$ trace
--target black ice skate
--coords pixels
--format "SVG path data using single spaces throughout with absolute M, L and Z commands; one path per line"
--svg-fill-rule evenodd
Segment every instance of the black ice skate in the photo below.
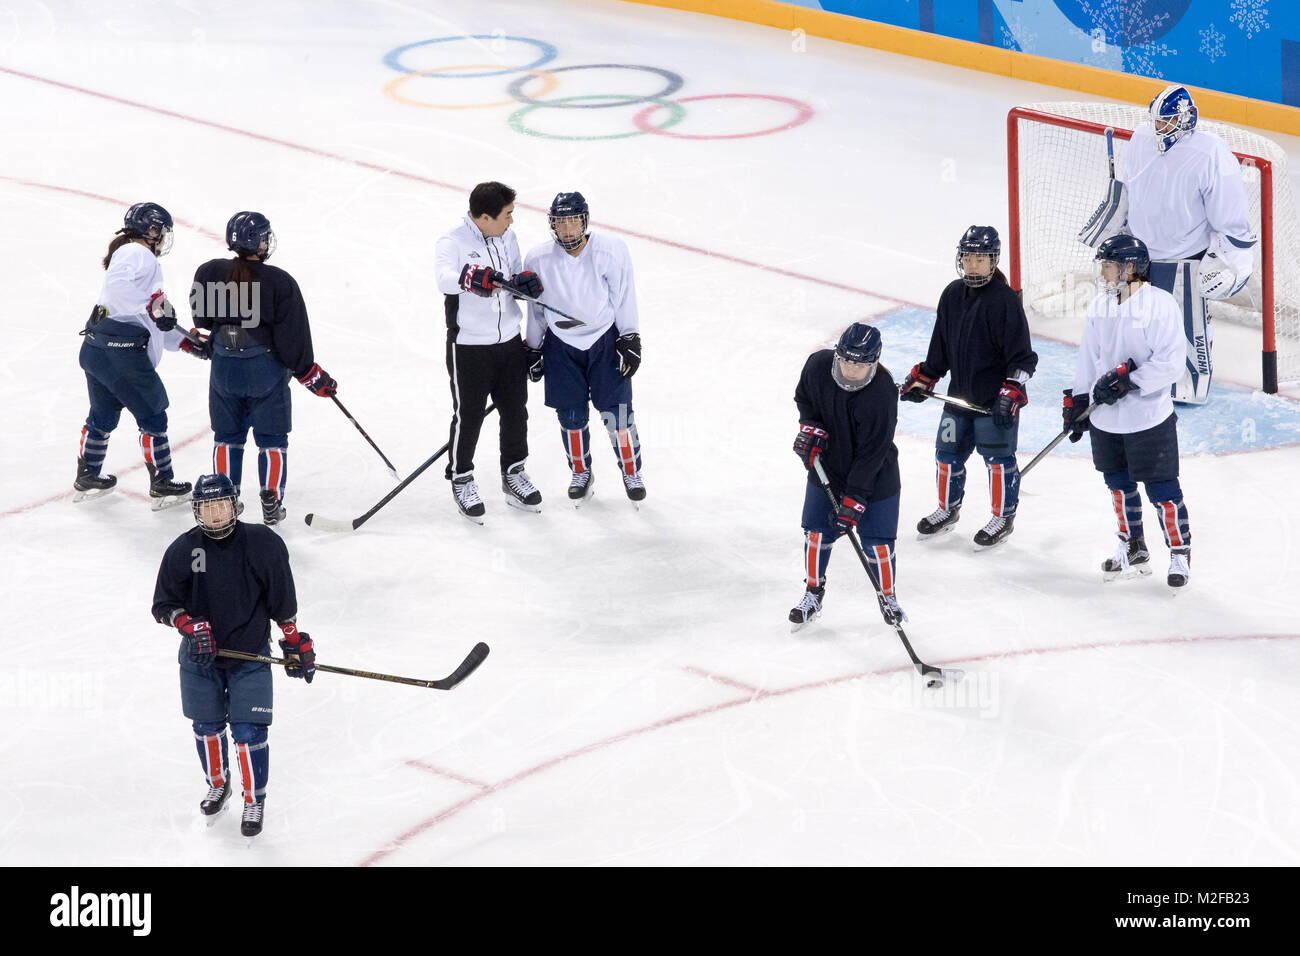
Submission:
M 480 497 L 472 472 L 453 476 L 452 486 L 453 496 L 460 513 L 468 519 L 482 525 L 485 512 L 485 507 Z
M 917 525 L 918 540 L 932 540 L 946 534 L 952 530 L 959 519 L 960 505 L 950 509 L 938 508 L 928 516 L 920 520 Z
M 804 595 L 799 604 L 790 611 L 788 617 L 791 624 L 791 631 L 795 632 L 820 617 L 825 589 L 821 587 L 807 587 Z
M 1003 542 L 1013 532 L 1014 515 L 1005 517 L 992 517 L 986 525 L 976 533 L 973 540 L 977 550 L 983 550 L 991 548 Z
M 568 490 L 568 495 L 575 507 L 580 507 L 593 496 L 594 475 L 590 470 L 579 473 L 573 473 Z
M 1167 579 L 1168 586 L 1175 589 L 1181 589 L 1188 584 L 1190 577 L 1190 547 L 1171 548 L 1171 559 Z
M 632 474 L 623 474 L 623 481 L 627 496 L 639 510 L 639 503 L 645 499 L 646 495 L 646 491 L 643 480 L 639 472 Z
M 521 510 L 537 513 L 541 511 L 542 496 L 540 492 L 533 484 L 524 469 L 525 463 L 521 461 L 510 466 L 502 477 L 502 488 L 506 504 Z
M 191 482 L 180 482 L 170 478 L 162 477 L 155 466 L 146 461 L 146 466 L 150 479 L 150 486 L 149 493 L 152 500 L 152 510 L 159 511 L 189 501 L 192 488 Z
M 210 787 L 205 797 L 200 804 L 200 811 L 206 816 L 214 816 L 223 810 L 231 795 L 231 787 L 228 780 L 222 787 Z
M 1102 567 L 1104 581 L 1133 578 L 1151 574 L 1150 559 L 1143 537 L 1126 538 L 1122 535 L 1118 535 L 1120 543 L 1115 556 L 1104 561 Z
M 262 831 L 264 803 L 260 802 L 248 803 L 247 801 L 244 805 L 241 823 L 241 834 L 247 837 L 257 836 Z
M 113 491 L 117 481 L 116 477 L 112 475 L 103 475 L 92 473 L 89 466 L 84 458 L 78 458 L 77 471 L 77 476 L 74 482 L 75 493 L 73 499 L 74 503 L 96 499 Z
M 260 492 L 260 499 L 263 520 L 266 525 L 274 525 L 286 518 L 287 512 L 275 489 L 265 489 Z

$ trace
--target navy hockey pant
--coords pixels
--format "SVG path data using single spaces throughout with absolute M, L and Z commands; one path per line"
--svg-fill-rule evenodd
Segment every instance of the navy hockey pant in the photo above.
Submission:
M 126 408 L 136 420 L 140 435 L 140 447 L 146 462 L 154 467 L 162 478 L 171 479 L 173 474 L 167 431 L 168 395 L 147 354 L 148 333 L 139 327 L 104 319 L 94 327 L 95 338 L 86 337 L 81 347 L 78 361 L 86 376 L 90 408 L 81 433 L 78 456 L 85 459 L 92 474 L 99 474 L 106 456 L 109 437 L 119 423 L 122 410 Z
M 991 513 L 996 517 L 1008 517 L 1015 514 L 1018 503 L 1020 475 L 1015 455 L 1018 441 L 1018 417 L 1008 429 L 997 426 L 989 416 L 969 417 L 955 414 L 946 408 L 940 418 L 936 444 L 936 480 L 940 507 L 950 511 L 962 505 L 966 478 L 965 463 L 976 448 L 985 460 L 989 477 Z
M 241 485 L 244 447 L 250 427 L 259 452 L 258 465 L 260 488 L 275 490 L 278 499 L 283 497 L 287 476 L 287 439 L 292 427 L 291 398 L 289 387 L 290 372 L 264 347 L 237 353 L 214 350 L 210 375 L 209 410 L 214 437 L 213 470 L 228 476 L 238 489 Z
M 600 415 L 623 474 L 632 475 L 640 472 L 642 465 L 639 437 L 632 408 L 632 382 L 619 372 L 615 343 L 618 337 L 617 329 L 612 325 L 590 349 L 581 350 L 567 344 L 556 335 L 548 335 L 543 343 L 545 403 L 556 410 L 561 430 L 562 441 L 571 470 L 576 474 L 591 470 L 589 407 L 594 406 Z
M 1179 459 L 1176 424 L 1177 416 L 1172 413 L 1162 424 L 1139 432 L 1127 434 L 1106 432 L 1092 425 L 1089 430 L 1094 466 L 1102 474 L 1111 495 L 1120 536 L 1126 540 L 1143 536 L 1142 507 L 1136 483 L 1143 482 L 1148 498 L 1156 510 L 1166 544 L 1171 548 L 1190 547 L 1191 540 L 1189 520 L 1179 481 Z
M 893 595 L 896 581 L 896 558 L 894 548 L 897 535 L 900 495 L 896 494 L 883 500 L 866 502 L 866 507 L 858 522 L 858 534 L 876 581 L 885 595 Z M 823 587 L 832 545 L 842 534 L 835 520 L 835 513 L 821 485 L 811 479 L 806 486 L 802 523 L 805 534 L 804 557 L 804 573 L 807 587 Z
M 178 652 L 183 714 L 192 721 L 198 754 L 209 786 L 221 787 L 229 778 L 228 745 L 225 731 L 228 722 L 235 743 L 245 802 L 262 802 L 265 797 L 269 771 L 268 725 L 272 722 L 272 677 L 269 664 L 246 661 L 228 669 L 215 666 L 201 667 L 189 661 L 184 640 Z

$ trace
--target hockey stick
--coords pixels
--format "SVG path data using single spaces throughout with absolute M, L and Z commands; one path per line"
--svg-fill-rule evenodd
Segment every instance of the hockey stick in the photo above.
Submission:
M 438 450 L 367 512 L 351 521 L 341 521 L 310 513 L 305 515 L 304 520 L 307 525 L 317 530 L 332 532 L 344 532 L 356 530 L 417 478 L 450 448 L 450 441 Z M 485 415 L 494 410 L 496 405 L 490 404 L 485 411 Z
M 951 404 L 977 413 L 986 415 L 991 414 L 989 409 L 975 404 L 961 398 L 939 393 L 926 392 L 922 392 L 925 398 L 940 400 L 946 404 Z
M 916 654 L 900 623 L 894 623 L 893 626 L 913 664 L 926 683 L 926 688 L 935 689 L 942 688 L 946 680 L 958 681 L 964 676 L 964 672 L 958 669 L 943 669 L 924 663 Z M 875 590 L 879 600 L 883 601 L 883 593 L 855 531 L 851 529 L 846 532 L 863 567 Z M 833 511 L 839 508 L 831 489 L 828 477 L 819 458 L 815 458 L 814 466 L 819 482 L 825 491 Z
M 540 307 L 563 317 L 554 323 L 557 328 L 565 330 L 572 328 L 587 326 L 585 322 L 546 304 L 537 299 L 526 294 L 505 282 L 500 287 L 516 297 L 521 298 Z
M 1073 427 L 1066 427 L 1041 451 L 1024 467 L 1020 469 L 1020 479 L 1041 460 L 1046 456 L 1065 438 L 1071 433 Z M 1077 420 L 1081 422 L 1086 420 L 1097 406 L 1097 402 L 1093 402 L 1082 412 Z
M 442 679 L 429 681 L 320 664 L 315 665 L 316 670 L 352 676 L 441 690 L 451 690 L 475 671 L 488 656 L 490 649 L 486 643 L 479 642 L 470 652 L 461 664 L 448 676 Z M 254 661 L 282 666 L 297 665 L 296 661 L 218 648 L 216 656 L 248 661 Z
M 400 480 L 400 476 L 394 466 L 355 419 L 337 398 L 337 396 L 330 396 L 334 402 L 362 436 L 379 455 L 384 462 L 394 479 Z

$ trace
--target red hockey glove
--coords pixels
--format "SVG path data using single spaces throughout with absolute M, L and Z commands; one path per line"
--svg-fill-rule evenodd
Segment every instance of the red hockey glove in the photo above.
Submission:
M 812 469 L 818 456 L 825 450 L 828 440 L 828 433 L 823 427 L 816 423 L 801 423 L 799 433 L 795 440 L 793 449 L 807 468 Z
M 315 394 L 322 397 L 333 397 L 337 390 L 337 382 L 324 371 L 317 363 L 313 363 L 310 369 L 297 379 L 298 381 Z
M 197 619 L 182 611 L 175 619 L 174 625 L 186 639 L 188 659 L 201 667 L 211 666 L 215 658 L 215 642 L 211 632 L 211 625 L 206 619 Z
M 288 677 L 303 679 L 310 684 L 315 674 L 315 659 L 314 646 L 309 634 L 305 632 L 299 632 L 294 621 L 279 624 L 285 637 L 278 642 L 287 661 L 292 661 L 284 666 Z
M 505 283 L 505 277 L 500 271 L 481 266 L 473 267 L 467 264 L 463 267 L 459 282 L 462 291 L 471 292 L 482 297 L 489 297 Z
M 927 395 L 932 394 L 938 378 L 925 373 L 922 363 L 917 363 L 905 378 L 900 388 L 900 396 L 902 400 L 920 403 L 924 401 Z

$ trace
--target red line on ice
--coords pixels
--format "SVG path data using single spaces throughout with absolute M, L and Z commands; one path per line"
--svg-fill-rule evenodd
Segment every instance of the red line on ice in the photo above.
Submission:
M 757 690 L 748 696 L 693 710 L 617 734 L 558 755 L 495 783 L 486 785 L 480 791 L 449 806 L 398 835 L 385 846 L 364 858 L 359 866 L 375 865 L 431 829 L 485 798 L 566 762 L 625 741 L 697 718 L 704 717 L 763 699 L 780 697 L 862 679 L 912 671 L 912 666 L 906 665 L 816 681 L 776 690 Z M 1063 646 L 1034 648 L 968 657 L 934 663 L 939 667 L 1045 654 L 1058 654 L 1100 649 L 1123 650 L 1128 648 L 1166 644 L 1187 644 L 1255 640 L 1297 640 L 1300 635 L 1279 633 L 1155 638 L 1118 642 L 1089 642 Z

